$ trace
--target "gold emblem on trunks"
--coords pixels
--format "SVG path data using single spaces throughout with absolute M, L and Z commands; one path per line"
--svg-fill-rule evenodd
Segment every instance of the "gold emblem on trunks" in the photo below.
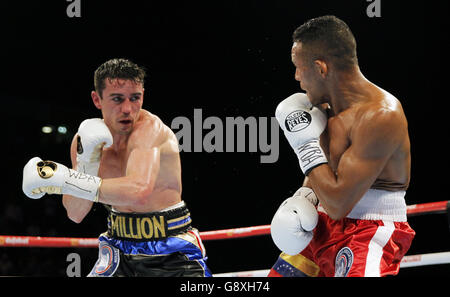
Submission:
M 57 164 L 55 162 L 49 161 L 41 161 L 36 164 L 38 173 L 41 178 L 46 179 L 47 179 L 53 176 L 57 168 Z

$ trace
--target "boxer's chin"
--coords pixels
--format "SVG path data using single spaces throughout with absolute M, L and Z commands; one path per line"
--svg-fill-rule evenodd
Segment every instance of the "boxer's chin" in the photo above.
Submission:
M 307 94 L 309 100 L 313 106 L 317 106 L 322 104 L 327 102 L 326 101 L 326 100 L 323 99 L 323 98 L 312 95 L 314 94 L 306 93 L 306 96 Z
M 305 93 L 308 97 L 308 98 L 312 105 L 314 105 L 314 106 L 318 104 L 316 99 L 315 96 L 308 92 L 305 92 Z
M 122 135 L 126 135 L 131 133 L 133 129 L 133 122 L 131 121 L 121 121 L 117 123 L 116 128 L 117 133 Z

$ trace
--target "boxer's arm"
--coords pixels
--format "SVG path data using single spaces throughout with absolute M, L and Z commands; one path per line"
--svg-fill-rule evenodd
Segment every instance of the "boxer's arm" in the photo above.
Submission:
M 146 203 L 150 195 L 153 191 L 160 168 L 161 145 L 168 136 L 163 124 L 158 120 L 154 120 L 145 123 L 137 130 L 133 132 L 128 141 L 128 146 L 131 151 L 127 163 L 125 176 L 117 178 L 104 179 L 100 188 L 99 202 L 112 205 L 121 206 L 138 206 Z
M 100 189 L 99 202 L 111 205 L 119 206 L 142 205 L 146 203 L 149 196 L 153 191 L 160 166 L 160 151 L 159 147 L 154 147 L 152 148 L 136 148 L 132 150 L 128 159 L 126 170 L 126 174 L 124 177 L 103 179 Z
M 312 189 L 312 186 L 310 182 L 308 177 L 306 176 L 305 175 L 303 182 L 302 187 L 307 187 Z
M 79 224 L 89 212 L 92 208 L 93 202 L 88 200 L 82 199 L 77 198 L 70 195 L 63 195 L 62 201 L 63 205 L 66 209 L 67 215 L 71 220 Z M 72 141 L 70 151 L 72 166 L 73 170 L 77 168 L 77 160 L 76 162 L 77 156 L 77 135 L 75 135 Z
M 384 168 L 386 163 L 396 149 L 400 145 L 405 133 L 407 133 L 406 123 L 403 118 L 396 113 L 391 111 L 380 111 L 361 121 L 352 131 L 352 143 L 348 149 L 342 155 L 335 174 L 328 164 L 323 164 L 313 169 L 310 173 L 305 183 L 311 186 L 318 197 L 320 202 L 331 218 L 338 219 L 345 217 L 371 186 Z

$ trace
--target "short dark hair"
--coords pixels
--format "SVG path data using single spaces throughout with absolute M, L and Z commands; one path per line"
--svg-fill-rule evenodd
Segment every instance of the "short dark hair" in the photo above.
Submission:
M 94 74 L 94 86 L 97 93 L 102 97 L 102 92 L 106 86 L 105 79 L 122 79 L 131 80 L 136 83 L 140 83 L 144 86 L 144 79 L 146 75 L 146 72 L 144 68 L 139 66 L 131 61 L 127 59 L 120 58 L 116 58 L 107 61 L 98 67 Z
M 301 42 L 304 50 L 312 62 L 317 59 L 330 60 L 339 69 L 346 69 L 352 66 L 358 65 L 356 49 L 356 41 L 354 36 L 347 24 L 345 22 L 334 16 L 327 15 L 311 19 L 296 29 L 293 34 L 293 42 Z

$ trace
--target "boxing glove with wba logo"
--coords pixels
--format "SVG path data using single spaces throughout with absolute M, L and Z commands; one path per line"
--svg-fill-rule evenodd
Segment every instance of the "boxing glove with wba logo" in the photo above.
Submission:
M 103 179 L 98 177 L 76 171 L 56 162 L 50 161 L 44 161 L 38 157 L 34 157 L 28 161 L 23 170 L 23 180 L 22 187 L 23 191 L 29 198 L 38 199 L 46 194 L 66 194 L 95 202 L 98 202 L 99 188 Z
M 283 101 L 277 106 L 275 114 L 277 120 L 286 138 L 296 153 L 298 157 L 301 169 L 306 176 L 315 167 L 321 164 L 328 162 L 324 153 L 320 145 L 319 139 L 327 124 L 327 117 L 325 113 L 318 108 L 313 106 L 305 93 L 295 93 Z

